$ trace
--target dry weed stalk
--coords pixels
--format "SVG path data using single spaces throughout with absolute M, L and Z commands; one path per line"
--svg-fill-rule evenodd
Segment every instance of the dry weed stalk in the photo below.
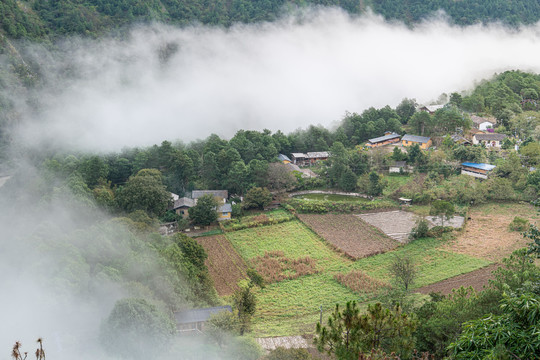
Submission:
M 18 360 L 26 360 L 27 356 L 28 356 L 28 352 L 21 353 L 21 349 L 22 345 L 20 341 L 16 341 L 14 347 L 13 345 L 12 353 L 11 355 L 13 359 Z M 43 348 L 43 339 L 38 337 L 37 342 L 39 346 L 36 350 L 35 354 L 36 356 L 36 360 L 45 360 L 45 352 Z

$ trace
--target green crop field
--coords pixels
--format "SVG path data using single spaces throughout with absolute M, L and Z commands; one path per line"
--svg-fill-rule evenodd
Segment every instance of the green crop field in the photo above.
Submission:
M 296 198 L 308 200 L 322 200 L 334 201 L 357 202 L 370 202 L 371 200 L 362 197 L 336 194 L 322 194 L 315 193 L 311 194 L 298 195 L 294 197 Z
M 418 267 L 418 277 L 412 288 L 424 286 L 453 276 L 471 271 L 489 265 L 489 261 L 441 250 L 446 240 L 426 238 L 420 239 L 389 252 L 353 261 L 348 259 L 332 250 L 317 234 L 296 219 L 285 223 L 230 232 L 225 234 L 236 250 L 247 262 L 270 251 L 282 251 L 287 258 L 295 259 L 308 256 L 315 260 L 320 273 L 308 275 L 292 280 L 287 280 L 267 285 L 265 289 L 257 290 L 258 303 L 256 315 L 253 320 L 254 336 L 275 336 L 294 335 L 314 332 L 316 322 L 319 321 L 319 307 L 323 306 L 324 320 L 328 317 L 336 303 L 344 303 L 351 300 L 362 302 L 372 300 L 373 296 L 357 294 L 337 282 L 334 278 L 335 273 L 347 273 L 355 269 L 361 270 L 372 277 L 387 282 L 391 280 L 387 269 L 395 255 L 407 255 L 413 258 Z

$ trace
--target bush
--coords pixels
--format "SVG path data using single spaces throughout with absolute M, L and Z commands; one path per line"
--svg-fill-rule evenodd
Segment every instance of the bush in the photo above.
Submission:
M 412 230 L 409 236 L 410 241 L 411 240 L 427 237 L 429 232 L 429 224 L 427 220 L 423 218 L 421 218 L 416 221 L 415 226 Z
M 455 229 L 454 228 L 450 226 L 435 226 L 428 231 L 427 236 L 430 237 L 435 237 L 433 238 L 441 237 L 444 233 L 451 232 Z
M 277 348 L 271 351 L 265 356 L 261 359 L 266 360 L 308 360 L 312 359 L 311 354 L 305 349 L 290 348 L 290 349 L 285 348 L 281 347 L 277 347 Z
M 526 219 L 516 216 L 510 224 L 509 226 L 509 230 L 512 231 L 517 231 L 522 232 L 527 230 L 528 229 L 529 221 Z

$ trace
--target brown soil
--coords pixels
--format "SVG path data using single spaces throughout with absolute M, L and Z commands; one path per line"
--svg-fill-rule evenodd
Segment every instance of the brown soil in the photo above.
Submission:
M 489 280 L 494 277 L 490 274 L 500 266 L 495 264 L 467 273 L 459 275 L 433 284 L 416 289 L 415 291 L 420 293 L 427 294 L 434 292 L 446 295 L 451 293 L 453 289 L 458 288 L 462 286 L 467 287 L 472 286 L 475 290 L 480 291 L 489 284 Z
M 217 236 L 201 237 L 196 239 L 198 243 L 203 246 L 208 255 L 206 262 L 210 275 L 213 280 L 217 293 L 221 296 L 232 295 L 238 288 L 238 282 L 243 279 L 247 278 L 246 272 L 247 266 L 243 260 L 238 254 L 228 239 L 223 235 L 215 235 Z
M 454 252 L 473 256 L 490 260 L 490 261 L 499 262 L 513 252 L 513 251 L 526 246 L 530 241 L 526 239 L 517 231 L 510 231 L 508 227 L 516 215 L 529 219 L 533 224 L 537 221 L 538 215 L 532 206 L 516 204 L 511 205 L 507 204 L 491 204 L 470 210 L 469 219 L 463 232 L 453 241 L 446 246 L 447 250 Z
M 351 258 L 356 259 L 373 255 L 385 252 L 395 248 L 400 244 L 398 242 L 388 237 L 378 229 L 368 224 L 364 221 L 356 216 L 351 214 L 298 214 L 299 219 L 316 232 L 320 236 L 333 246 L 344 253 Z

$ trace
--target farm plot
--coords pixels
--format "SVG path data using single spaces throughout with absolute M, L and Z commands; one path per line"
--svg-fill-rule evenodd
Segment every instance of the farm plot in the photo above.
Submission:
M 410 212 L 402 211 L 388 211 L 386 212 L 382 212 L 363 214 L 356 215 L 369 224 L 379 229 L 388 236 L 402 243 L 408 242 L 408 236 L 415 225 L 417 219 L 416 215 Z
M 526 246 L 529 241 L 518 232 L 508 230 L 509 225 L 515 216 L 519 216 L 527 219 L 532 223 L 538 223 L 539 216 L 533 206 L 526 204 L 504 203 L 501 204 L 488 204 L 473 208 L 469 212 L 470 221 L 469 219 L 465 229 L 456 240 L 446 246 L 447 250 L 461 254 L 465 254 L 497 262 L 508 255 L 513 251 Z
M 244 261 L 236 252 L 232 245 L 226 237 L 222 235 L 217 236 L 201 237 L 196 239 L 199 244 L 203 246 L 208 255 L 206 262 L 210 275 L 213 280 L 217 293 L 221 296 L 232 295 L 238 288 L 238 281 L 247 277 L 246 273 L 247 267 Z
M 354 215 L 348 214 L 299 214 L 298 217 L 319 235 L 324 238 L 327 242 L 353 259 L 357 259 L 388 251 L 397 247 L 400 244 L 386 236 L 380 231 Z
M 416 289 L 418 293 L 428 294 L 432 292 L 439 292 L 445 295 L 450 294 L 454 288 L 456 289 L 462 286 L 467 287 L 472 286 L 475 290 L 480 291 L 489 284 L 489 280 L 493 278 L 492 273 L 500 265 L 494 264 L 468 273 L 455 276 L 445 280 L 426 286 Z

